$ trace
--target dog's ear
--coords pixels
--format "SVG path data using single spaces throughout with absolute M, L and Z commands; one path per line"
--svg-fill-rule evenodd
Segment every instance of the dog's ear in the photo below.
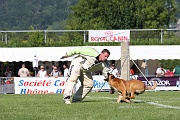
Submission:
M 116 77 L 113 75 L 112 74 L 111 79 L 114 79 Z

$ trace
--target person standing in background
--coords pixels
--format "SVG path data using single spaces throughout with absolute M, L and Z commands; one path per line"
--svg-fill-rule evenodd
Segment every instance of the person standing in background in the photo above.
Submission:
M 43 64 L 40 68 L 40 70 L 38 72 L 37 77 L 42 77 L 40 78 L 48 77 L 47 72 L 44 68 Z
M 35 76 L 37 74 L 38 62 L 39 61 L 36 55 L 34 55 L 32 63 L 32 65 L 35 71 L 35 75 L 34 73 Z
M 118 70 L 115 66 L 115 64 L 112 64 L 110 68 L 110 70 L 115 77 L 120 77 L 119 71 Z
M 35 55 L 33 59 L 32 65 L 33 63 L 33 68 L 36 67 L 37 69 L 38 65 L 38 59 L 36 55 Z
M 166 71 L 163 66 L 159 66 L 161 67 L 157 68 L 156 73 L 156 77 L 163 77 L 165 75 Z
M 173 70 L 174 76 L 180 75 L 180 66 L 178 64 Z
M 61 77 L 62 77 L 62 75 L 60 71 L 59 72 L 56 66 L 53 66 L 53 69 L 50 75 L 50 77 L 56 77 L 54 78 Z
M 22 68 L 20 70 L 19 68 L 18 75 L 21 77 L 25 77 L 29 76 L 29 71 L 25 66 L 25 64 L 22 64 Z
M 5 72 L 5 76 L 8 77 L 12 77 L 12 72 L 9 67 L 7 67 Z
M 69 70 L 67 66 L 66 65 L 65 63 L 63 66 L 64 71 L 64 75 L 62 76 L 67 77 L 69 76 Z
M 130 70 L 130 75 L 134 75 L 134 71 L 131 67 Z
M 135 79 L 134 76 L 135 73 L 134 72 L 133 68 L 131 66 L 130 71 L 130 80 Z

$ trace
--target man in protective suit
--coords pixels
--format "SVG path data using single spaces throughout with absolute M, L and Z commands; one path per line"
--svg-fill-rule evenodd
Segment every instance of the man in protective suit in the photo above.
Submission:
M 91 90 L 93 86 L 94 82 L 91 73 L 97 71 L 101 70 L 105 78 L 107 78 L 107 74 L 110 70 L 109 64 L 107 60 L 110 54 L 109 50 L 107 49 L 103 49 L 99 54 L 94 48 L 88 47 L 80 47 L 71 50 L 67 52 L 65 56 L 61 57 L 63 58 L 72 57 L 70 56 L 76 55 L 72 61 L 69 70 L 70 76 L 69 76 L 65 85 L 65 90 L 63 95 L 64 97 L 64 103 L 67 104 L 71 104 L 71 96 L 72 98 L 72 102 L 78 102 L 82 101 L 85 97 Z M 73 89 L 78 79 L 80 80 L 81 84 L 81 85 L 75 94 L 72 96 Z

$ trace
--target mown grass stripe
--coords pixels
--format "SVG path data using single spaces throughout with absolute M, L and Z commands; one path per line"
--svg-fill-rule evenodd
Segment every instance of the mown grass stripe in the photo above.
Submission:
M 180 109 L 180 107 L 167 105 L 161 104 L 154 102 L 148 102 L 141 100 L 134 100 L 132 101 L 138 102 L 142 102 L 153 105 L 166 108 L 179 109 Z M 91 97 L 92 98 L 96 98 L 109 99 L 113 99 L 113 100 L 118 98 L 105 97 Z M 87 96 L 89 97 L 91 96 Z

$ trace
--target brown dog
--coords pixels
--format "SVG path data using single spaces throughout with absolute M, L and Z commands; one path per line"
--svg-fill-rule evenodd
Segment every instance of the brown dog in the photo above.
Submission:
M 123 96 L 123 100 L 128 103 L 130 103 L 130 99 L 135 99 L 135 95 L 134 97 L 135 93 L 137 95 L 142 93 L 146 91 L 144 90 L 153 90 L 157 87 L 157 83 L 155 82 L 154 81 L 154 86 L 150 87 L 147 87 L 142 81 L 138 80 L 125 80 L 117 78 L 112 74 L 109 74 L 108 72 L 108 78 L 104 80 L 107 81 L 108 81 L 109 85 L 112 87 L 118 92 L 119 96 L 117 102 L 118 102 L 118 104 Z M 122 97 L 121 95 L 122 93 Z M 129 96 L 126 96 L 127 95 Z

